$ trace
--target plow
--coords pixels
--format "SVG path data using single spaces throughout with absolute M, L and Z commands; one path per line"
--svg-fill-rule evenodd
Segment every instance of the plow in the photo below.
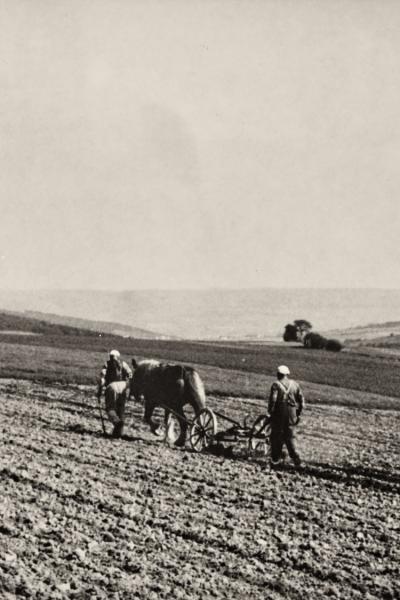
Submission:
M 216 445 L 223 443 L 247 443 L 247 451 L 249 456 L 256 454 L 269 454 L 269 441 L 271 428 L 269 415 L 260 415 L 251 424 L 246 416 L 242 423 L 221 413 L 205 407 L 192 419 L 180 415 L 170 408 L 160 404 L 159 406 L 168 412 L 165 428 L 161 427 L 154 432 L 160 436 L 164 436 L 167 442 L 173 441 L 175 428 L 183 418 L 188 428 L 188 441 L 193 451 L 197 453 L 213 449 Z

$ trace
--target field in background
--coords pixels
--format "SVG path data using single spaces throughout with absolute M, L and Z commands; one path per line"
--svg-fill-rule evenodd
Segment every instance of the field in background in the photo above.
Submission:
M 331 395 L 339 396 L 339 390 L 347 390 L 392 398 L 400 398 L 400 356 L 384 355 L 363 350 L 338 353 L 305 349 L 300 346 L 239 343 L 221 343 L 150 340 L 136 340 L 112 336 L 52 335 L 31 336 L 0 334 L 0 377 L 15 377 L 45 382 L 84 383 L 94 383 L 108 351 L 113 347 L 117 347 L 128 361 L 131 357 L 148 358 L 198 365 L 213 375 L 205 382 L 213 392 L 261 397 L 265 395 L 265 383 L 269 384 L 278 364 L 288 364 L 295 378 L 307 383 L 313 389 L 323 386 L 331 389 Z M 358 398 L 357 403 L 363 403 L 362 396 L 347 391 L 347 401 L 354 404 L 354 397 Z M 393 406 L 393 400 L 380 398 L 380 402 Z M 318 391 L 310 395 L 319 398 L 324 395 Z M 340 403 L 346 402 L 342 392 Z
M 255 376 L 273 376 L 278 364 L 288 364 L 295 378 L 309 383 L 349 389 L 383 396 L 400 397 L 400 355 L 397 351 L 398 336 L 380 339 L 376 343 L 380 347 L 373 347 L 374 340 L 369 340 L 369 345 L 356 341 L 342 353 L 305 349 L 301 345 L 280 343 L 224 342 L 137 339 L 112 335 L 98 331 L 73 327 L 60 323 L 51 323 L 35 318 L 9 313 L 0 313 L 0 377 L 16 377 L 31 378 L 41 381 L 58 381 L 72 383 L 89 383 L 95 380 L 99 367 L 111 348 L 119 348 L 127 361 L 131 358 L 155 358 L 165 361 L 201 365 L 220 369 L 221 391 L 237 395 L 246 394 L 248 390 L 254 390 L 250 383 L 243 388 L 238 383 L 238 377 L 234 377 L 229 390 L 223 374 L 225 370 L 248 374 L 245 378 L 246 383 Z M 218 383 L 213 381 L 212 388 L 218 392 Z M 392 322 L 386 326 L 395 326 Z
M 106 351 L 91 351 L 87 350 L 12 343 L 0 343 L 0 378 L 16 378 L 32 380 L 39 382 L 65 384 L 92 384 L 94 391 L 97 376 L 106 356 Z M 181 361 L 195 365 L 205 383 L 207 392 L 221 396 L 227 395 L 239 397 L 258 398 L 265 398 L 272 382 L 276 363 L 281 357 L 274 354 L 274 348 L 269 348 L 270 369 L 262 369 L 258 372 L 248 370 L 237 355 L 231 356 L 224 354 L 224 349 L 220 347 L 217 352 L 212 348 L 215 362 L 234 364 L 239 364 L 239 369 L 214 366 L 210 357 L 205 354 L 207 347 L 201 346 L 201 361 L 191 360 Z M 376 393 L 366 390 L 351 389 L 329 383 L 316 383 L 305 379 L 301 379 L 309 403 L 334 404 L 345 406 L 359 406 L 363 408 L 371 408 L 400 409 L 400 402 L 396 393 L 392 394 Z M 139 342 L 135 342 L 135 348 L 126 348 L 126 357 L 154 357 L 166 360 L 180 360 L 186 347 L 173 343 L 171 348 L 163 343 L 162 348 L 155 348 L 152 352 L 142 346 L 138 352 Z M 200 358 L 198 354 L 194 354 L 186 353 L 188 359 Z M 297 364 L 293 361 L 289 361 L 295 374 Z M 312 356 L 313 351 L 305 351 L 308 356 Z M 378 371 L 379 364 L 374 367 Z

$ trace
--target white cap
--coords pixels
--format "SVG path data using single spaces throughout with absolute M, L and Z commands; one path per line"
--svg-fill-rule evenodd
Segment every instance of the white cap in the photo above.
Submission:
M 109 354 L 110 357 L 120 358 L 120 352 L 117 350 L 111 350 Z
M 278 366 L 277 371 L 277 373 L 284 375 L 289 375 L 290 373 L 290 371 L 288 367 L 284 365 L 280 365 L 282 366 Z

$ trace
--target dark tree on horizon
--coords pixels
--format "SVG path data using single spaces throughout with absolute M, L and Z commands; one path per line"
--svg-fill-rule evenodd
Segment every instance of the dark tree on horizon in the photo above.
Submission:
M 316 349 L 323 349 L 325 348 L 327 343 L 327 339 L 323 336 L 317 333 L 312 332 L 308 332 L 304 337 L 303 343 L 305 348 Z
M 302 319 L 295 319 L 292 324 L 287 324 L 284 331 L 283 338 L 285 342 L 295 341 L 296 342 L 303 342 L 304 336 L 311 332 L 312 324 L 308 320 Z
M 301 333 L 302 336 L 310 332 L 312 328 L 312 324 L 307 320 L 303 319 L 296 319 L 298 320 L 294 320 L 294 324 L 298 329 Z
M 285 326 L 285 330 L 283 336 L 283 340 L 286 342 L 295 341 L 299 341 L 298 338 L 298 331 L 297 327 L 293 324 L 288 324 Z

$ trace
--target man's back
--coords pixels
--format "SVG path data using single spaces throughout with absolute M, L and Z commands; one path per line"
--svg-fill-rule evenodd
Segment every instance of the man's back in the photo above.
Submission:
M 107 386 L 111 383 L 118 381 L 128 380 L 131 376 L 131 370 L 125 361 L 108 360 L 105 366 L 105 374 L 104 372 L 105 385 Z
M 301 389 L 298 383 L 294 380 L 283 378 L 285 379 L 275 381 L 271 387 L 269 402 L 268 407 L 268 411 L 271 415 L 272 423 L 283 427 L 295 425 L 302 411 L 304 403 L 304 397 Z

